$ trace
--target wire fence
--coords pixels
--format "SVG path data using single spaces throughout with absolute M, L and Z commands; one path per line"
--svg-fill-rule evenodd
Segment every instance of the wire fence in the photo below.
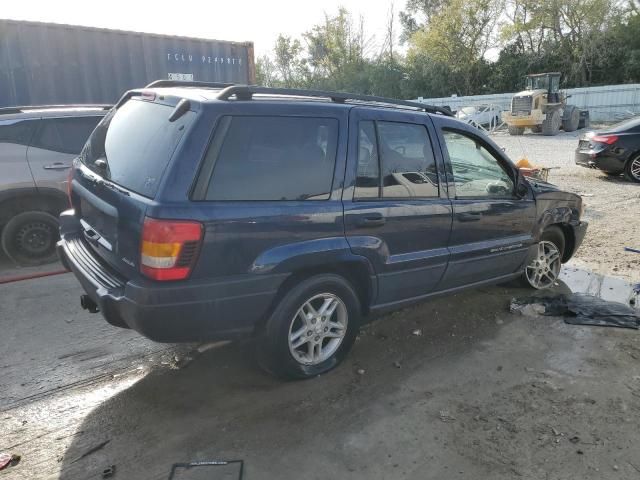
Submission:
M 566 93 L 571 96 L 568 100 L 569 104 L 574 105 L 584 110 L 589 110 L 591 122 L 616 122 L 640 114 L 640 84 L 624 84 L 605 86 L 567 89 Z M 494 106 L 500 110 L 509 110 L 513 92 L 512 93 L 498 94 L 455 97 L 427 98 L 419 97 L 416 101 L 439 106 L 447 106 L 456 112 L 464 107 L 484 105 Z

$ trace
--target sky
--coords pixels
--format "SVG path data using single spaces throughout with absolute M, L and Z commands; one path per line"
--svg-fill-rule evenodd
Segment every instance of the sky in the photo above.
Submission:
M 254 41 L 256 56 L 270 53 L 276 38 L 281 33 L 292 36 L 298 36 L 323 20 L 325 12 L 331 14 L 337 12 L 339 6 L 344 6 L 356 17 L 363 14 L 366 34 L 372 38 L 371 49 L 379 49 L 386 35 L 386 24 L 392 0 L 321 0 L 317 1 L 293 0 L 247 0 L 223 1 L 181 0 L 177 2 L 157 2 L 114 0 L 96 2 L 89 0 L 0 0 L 0 18 L 50 22 L 137 31 L 151 33 L 178 35 L 235 41 Z M 396 22 L 398 34 L 400 30 L 397 20 L 398 12 L 404 8 L 404 0 L 395 0 Z

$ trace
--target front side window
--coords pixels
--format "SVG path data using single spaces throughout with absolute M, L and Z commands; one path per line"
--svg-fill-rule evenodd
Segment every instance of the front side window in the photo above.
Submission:
M 376 198 L 433 198 L 439 196 L 438 181 L 435 159 L 427 131 L 424 125 L 396 122 L 374 121 L 362 121 L 359 126 L 358 165 L 354 198 L 359 199 Z
M 449 131 L 444 131 L 443 134 L 447 151 L 448 151 L 455 188 L 457 198 L 467 198 L 488 197 L 499 198 L 512 197 L 514 189 L 514 182 L 499 162 L 497 158 L 493 155 L 475 139 L 459 132 Z
M 216 158 L 205 199 L 226 201 L 291 200 L 329 200 L 331 190 L 336 157 L 338 133 L 338 120 L 329 118 L 283 117 L 277 116 L 238 116 L 232 117 Z
M 101 119 L 101 117 L 88 116 L 86 117 L 77 117 L 45 119 L 41 120 L 41 126 L 33 141 L 33 147 L 45 149 L 61 153 L 74 154 L 79 154 L 91 133 Z

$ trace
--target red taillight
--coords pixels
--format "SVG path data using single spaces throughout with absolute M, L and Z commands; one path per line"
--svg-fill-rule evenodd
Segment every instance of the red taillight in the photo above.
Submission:
M 149 218 L 145 218 L 143 226 L 141 248 L 141 272 L 146 276 L 155 280 L 165 281 L 170 280 L 179 280 L 187 278 L 190 274 L 196 259 L 202 239 L 202 224 L 198 222 L 186 221 L 161 220 Z
M 595 142 L 602 143 L 609 145 L 611 145 L 618 141 L 619 137 L 614 135 L 596 135 L 591 138 L 591 142 Z
M 155 100 L 156 96 L 155 92 L 151 91 L 143 91 L 140 96 L 142 100 L 153 101 Z

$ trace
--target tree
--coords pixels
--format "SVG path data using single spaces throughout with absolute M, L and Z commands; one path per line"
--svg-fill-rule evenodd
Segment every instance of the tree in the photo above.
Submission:
M 497 43 L 496 26 L 502 7 L 502 0 L 449 0 L 448 4 L 437 13 L 433 14 L 428 23 L 411 35 L 409 57 L 424 56 L 436 62 L 449 64 L 452 74 L 450 83 L 457 94 L 473 94 L 483 84 L 478 82 L 478 73 L 488 49 Z

